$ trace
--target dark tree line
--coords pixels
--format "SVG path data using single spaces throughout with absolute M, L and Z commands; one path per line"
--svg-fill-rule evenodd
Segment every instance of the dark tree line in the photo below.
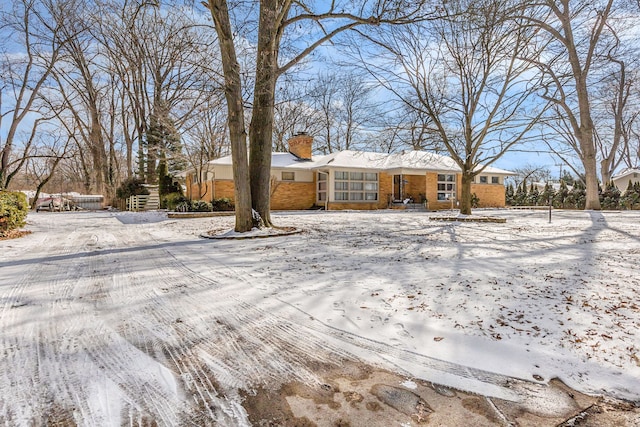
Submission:
M 585 209 L 586 203 L 586 189 L 583 183 L 578 180 L 568 184 L 563 179 L 556 190 L 547 182 L 542 190 L 532 183 L 528 187 L 525 181 L 516 186 L 509 184 L 506 190 L 506 203 L 510 206 L 547 206 L 551 204 L 554 208 L 567 209 Z M 640 209 L 640 182 L 629 182 L 628 186 L 623 192 L 610 182 L 603 188 L 599 185 L 599 201 L 603 209 L 623 209 L 627 210 Z

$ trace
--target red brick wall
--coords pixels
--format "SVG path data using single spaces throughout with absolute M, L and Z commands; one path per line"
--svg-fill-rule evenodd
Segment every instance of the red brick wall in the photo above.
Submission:
M 479 207 L 483 208 L 486 207 L 503 207 L 506 205 L 505 196 L 505 188 L 503 184 L 471 184 L 471 192 L 476 194 L 479 199 Z
M 280 181 L 272 195 L 271 200 L 271 209 L 276 210 L 301 210 L 308 209 L 314 206 L 316 199 L 315 182 L 284 182 Z

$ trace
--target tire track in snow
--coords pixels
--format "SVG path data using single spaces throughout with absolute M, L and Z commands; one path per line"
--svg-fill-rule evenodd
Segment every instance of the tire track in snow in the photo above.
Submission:
M 175 425 L 178 418 L 170 408 L 181 407 L 176 399 L 167 397 L 162 385 L 153 384 L 155 378 L 137 378 L 137 372 L 143 372 L 146 366 L 137 365 L 139 371 L 131 370 L 131 361 L 141 357 L 136 348 L 118 340 L 116 334 L 105 334 L 99 319 L 99 307 L 109 303 L 106 284 L 111 266 L 107 264 L 112 256 L 109 251 L 114 245 L 111 236 L 96 230 L 81 229 L 82 233 L 71 232 L 62 244 L 49 246 L 48 252 L 57 260 L 53 263 L 40 263 L 23 281 L 26 288 L 33 279 L 45 277 L 51 279 L 41 296 L 46 305 L 33 318 L 34 331 L 28 340 L 19 340 L 11 348 L 16 349 L 6 366 L 17 366 L 11 361 L 19 361 L 29 365 L 4 382 L 18 385 L 18 393 L 24 394 L 23 409 L 5 408 L 5 419 L 31 420 L 37 423 L 46 423 L 53 406 L 56 420 L 67 419 L 77 418 L 98 425 L 106 425 L 109 418 L 109 403 L 104 403 L 106 393 L 98 383 L 109 383 L 108 390 L 124 403 L 114 406 L 132 407 L 133 419 L 149 419 L 167 425 Z M 78 365 L 82 365 L 84 371 L 79 380 L 75 372 Z M 115 352 L 111 345 L 115 342 L 120 344 Z M 107 357 L 110 351 L 115 354 L 114 358 Z M 34 351 L 34 342 L 41 351 Z M 155 402 L 167 403 L 158 407 Z M 18 416 L 10 415 L 17 410 Z M 83 342 L 77 337 L 85 337 Z M 123 377 L 122 372 L 130 374 Z
M 401 349 L 338 329 L 314 319 L 307 313 L 301 312 L 294 306 L 289 306 L 300 312 L 296 315 L 292 310 L 284 310 L 273 305 L 269 306 L 265 302 L 253 303 L 243 302 L 238 296 L 228 296 L 228 299 L 235 300 L 233 304 L 234 310 L 228 314 L 234 320 L 233 325 L 246 325 L 236 339 L 242 340 L 244 346 L 253 346 L 255 351 L 271 348 L 270 360 L 284 360 L 291 354 L 297 361 L 297 373 L 305 372 L 305 367 L 300 365 L 299 360 L 303 360 L 307 363 L 319 362 L 328 363 L 338 360 L 361 360 L 364 354 L 366 359 L 377 359 L 379 363 L 411 375 L 418 371 L 424 374 L 443 373 L 446 380 L 457 389 L 477 381 L 475 389 L 486 388 L 485 384 L 494 384 L 493 392 L 498 396 L 513 400 L 518 399 L 516 395 L 503 387 L 509 381 L 507 377 L 442 361 L 420 354 Z M 313 382 L 312 376 L 303 376 L 285 371 L 279 371 L 277 367 L 269 366 L 264 372 L 273 372 L 279 376 Z M 247 275 L 239 276 L 231 269 L 227 269 L 225 277 L 236 281 L 240 285 L 255 287 Z M 251 384 L 269 382 L 263 377 L 247 378 L 246 383 Z M 259 366 L 259 361 L 235 358 L 239 366 L 249 363 Z M 192 255 L 181 253 L 180 258 L 188 262 Z M 412 366 L 413 373 L 401 366 Z M 288 305 L 285 301 L 275 299 L 282 305 Z M 319 357 L 327 354 L 331 356 Z
M 167 301 L 175 298 L 180 299 L 189 283 L 193 278 L 166 260 L 166 252 L 159 248 L 147 249 L 142 247 L 140 251 L 128 251 L 120 255 L 125 271 L 130 271 L 122 280 L 123 286 L 136 290 L 130 294 L 134 301 L 118 313 L 117 318 L 127 320 L 121 323 L 120 329 L 123 336 L 130 344 L 154 359 L 158 363 L 165 365 L 181 383 L 181 392 L 191 396 L 184 401 L 180 417 L 185 422 L 201 425 L 217 420 L 223 424 L 235 424 L 234 419 L 229 418 L 228 413 L 236 412 L 218 391 L 206 366 L 202 364 L 191 349 L 206 337 L 202 334 L 191 331 L 180 331 L 174 326 L 183 320 L 179 318 L 189 316 L 191 311 L 182 310 Z M 149 241 L 149 236 L 144 232 L 136 231 L 136 241 Z M 145 270 L 132 274 L 141 264 L 140 259 L 144 259 Z
M 323 364 L 336 366 L 347 360 L 366 360 L 410 374 L 426 368 L 475 381 L 482 380 L 502 386 L 503 377 L 435 360 L 337 329 L 309 318 L 307 314 L 274 298 L 251 273 L 226 264 L 223 257 L 211 256 L 206 267 L 200 265 L 205 255 L 197 251 L 203 245 L 195 242 L 165 244 L 151 236 L 143 226 L 108 227 L 98 218 L 95 225 L 70 232 L 69 247 L 58 241 L 48 251 L 60 262 L 36 270 L 36 274 L 52 274 L 57 277 L 42 295 L 46 310 L 32 335 L 45 338 L 29 341 L 3 336 L 4 349 L 18 348 L 10 362 L 27 364 L 20 372 L 37 372 L 30 387 L 23 378 L 19 392 L 25 396 L 42 388 L 58 396 L 59 403 L 43 399 L 24 408 L 17 407 L 15 398 L 5 402 L 0 396 L 0 421 L 32 419 L 39 420 L 56 405 L 81 424 L 248 425 L 247 415 L 240 404 L 239 389 L 254 390 L 260 386 L 277 387 L 282 383 L 295 380 L 313 384 L 320 381 L 314 368 Z M 43 355 L 39 361 L 28 357 L 30 352 Z M 68 251 L 74 258 L 59 257 L 60 252 Z M 57 321 L 44 327 L 55 312 Z M 39 349 L 35 344 L 38 340 L 44 343 Z M 2 377 L 5 387 L 11 380 Z
M 269 317 L 268 313 L 252 311 L 251 305 L 219 297 L 220 285 L 210 278 L 195 273 L 168 253 L 161 256 L 146 257 L 147 267 L 145 281 L 154 280 L 153 293 L 148 295 L 140 314 L 134 317 L 137 330 L 145 330 L 142 335 L 156 334 L 154 340 L 164 346 L 167 357 L 175 363 L 173 369 L 186 383 L 185 389 L 191 390 L 198 408 L 206 408 L 221 393 L 228 395 L 237 394 L 237 389 L 262 384 L 280 383 L 292 379 L 316 382 L 320 380 L 303 365 L 311 359 L 326 363 L 336 363 L 336 354 L 344 359 L 345 355 L 339 348 L 332 349 L 333 355 L 322 357 L 318 355 L 327 354 L 326 344 L 314 342 L 311 338 L 297 339 L 299 333 L 293 324 L 283 325 L 283 319 L 273 318 L 269 321 L 263 320 Z M 243 409 L 236 404 L 223 406 L 221 412 L 244 418 Z M 170 326 L 160 334 L 156 333 L 153 326 L 158 324 Z M 131 277 L 131 286 L 138 288 L 137 277 Z M 135 343 L 142 349 L 153 347 L 143 343 Z M 217 387 L 212 381 L 212 374 L 221 386 Z
M 363 354 L 367 360 L 376 359 L 381 364 L 411 376 L 419 376 L 421 372 L 424 379 L 428 380 L 434 376 L 452 387 L 486 391 L 488 383 L 495 396 L 510 400 L 520 400 L 519 396 L 505 387 L 513 380 L 509 377 L 437 359 L 409 350 L 402 349 L 339 329 L 319 321 L 303 311 L 281 299 L 271 296 L 273 300 L 298 312 L 283 309 L 263 301 L 259 304 L 242 302 L 240 297 L 228 297 L 235 300 L 234 309 L 229 315 L 236 318 L 234 324 L 246 325 L 238 339 L 242 339 L 251 343 L 263 343 L 265 348 L 273 347 L 273 359 L 286 358 L 290 353 L 298 360 L 309 362 L 327 362 L 331 360 L 360 360 Z M 225 276 L 242 284 L 254 287 L 246 275 L 239 277 L 232 269 L 228 269 Z M 282 372 L 270 367 L 278 375 L 295 378 L 301 381 L 312 381 L 310 377 L 297 378 L 289 372 Z M 179 257 L 187 262 L 190 256 L 183 254 Z M 256 361 L 241 361 L 236 359 L 239 365 Z M 304 372 L 304 367 L 299 366 L 297 372 Z M 331 356 L 321 357 L 323 353 Z
M 12 384 L 12 393 L 22 397 L 19 408 L 1 405 L 0 420 L 14 420 L 18 423 L 41 419 L 42 415 L 51 416 L 45 408 L 59 404 L 52 396 L 56 395 L 56 387 L 47 383 L 48 361 L 47 359 L 50 347 L 49 337 L 43 332 L 53 320 L 48 309 L 48 302 L 55 297 L 55 290 L 51 289 L 45 281 L 51 279 L 58 280 L 68 273 L 63 260 L 72 254 L 76 237 L 75 233 L 70 233 L 66 239 L 58 241 L 43 240 L 43 244 L 31 253 L 32 263 L 27 263 L 25 268 L 21 268 L 22 276 L 8 291 L 9 307 L 5 306 L 0 316 L 0 329 L 2 333 L 1 345 L 4 350 L 0 359 L 0 364 L 3 368 L 1 382 Z M 28 328 L 23 326 L 28 322 Z

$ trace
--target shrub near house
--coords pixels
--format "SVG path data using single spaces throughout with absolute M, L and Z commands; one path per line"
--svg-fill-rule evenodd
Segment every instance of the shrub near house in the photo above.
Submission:
M 26 218 L 29 208 L 26 196 L 24 193 L 18 192 L 12 192 L 2 191 L 0 194 L 0 237 L 4 237 L 9 232 L 15 229 L 22 227 L 26 224 Z

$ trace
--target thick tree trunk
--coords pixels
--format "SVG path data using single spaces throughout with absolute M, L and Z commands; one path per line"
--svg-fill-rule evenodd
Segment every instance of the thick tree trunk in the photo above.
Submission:
M 600 161 L 600 171 L 602 179 L 602 182 L 605 186 L 611 182 L 612 178 L 612 174 L 610 170 L 610 162 L 608 158 Z
M 593 125 L 586 79 L 583 75 L 576 79 L 579 109 L 580 125 L 578 138 L 582 154 L 582 159 L 585 175 L 586 197 L 585 210 L 601 210 L 598 188 L 597 166 L 596 151 L 593 130 Z
M 92 157 L 93 171 L 93 178 L 95 185 L 95 191 L 99 194 L 104 194 L 105 179 L 106 157 L 104 147 L 104 143 L 102 135 L 100 119 L 97 107 L 91 106 L 91 125 L 89 136 L 90 152 Z
M 235 232 L 246 232 L 251 230 L 253 225 L 250 184 L 246 140 L 246 132 L 244 122 L 244 112 L 240 74 L 240 67 L 237 60 L 227 4 L 225 0 L 209 0 L 209 7 L 215 26 L 219 42 L 225 79 L 225 96 L 227 100 L 229 132 L 232 155 L 235 197 Z
M 134 173 L 133 166 L 133 141 L 130 135 L 126 131 L 124 135 L 126 147 L 126 175 L 123 179 L 128 179 L 132 177 Z
M 586 197 L 585 204 L 585 210 L 601 210 L 601 207 L 598 188 L 597 163 L 595 149 L 593 145 L 593 136 L 589 137 L 588 135 L 584 137 L 592 142 L 584 142 L 583 144 L 581 140 L 583 155 L 582 161 L 585 172 Z
M 6 182 L 7 177 L 8 173 L 8 168 L 10 153 L 11 155 L 12 146 L 11 142 L 6 142 L 0 154 L 0 190 L 4 190 L 8 186 L 8 182 Z
M 594 127 L 591 112 L 587 77 L 592 64 L 590 61 L 582 64 L 573 35 L 571 16 L 567 5 L 561 14 L 556 13 L 562 24 L 565 36 L 563 42 L 567 50 L 569 63 L 572 69 L 576 88 L 576 94 L 578 99 L 579 125 L 574 124 L 574 132 L 579 142 L 585 175 L 586 193 L 585 210 L 601 210 L 598 190 L 598 186 L 596 152 L 594 136 Z M 599 17 L 601 27 L 591 37 L 589 49 L 594 49 L 600 36 L 602 27 L 606 21 L 611 5 L 611 0 L 603 15 Z
M 471 210 L 472 206 L 471 199 L 471 184 L 473 180 L 473 176 L 470 171 L 463 171 L 461 179 L 460 204 L 460 214 L 467 215 L 471 215 L 472 211 Z
M 13 141 L 19 125 L 21 119 L 16 119 L 16 114 L 14 114 L 14 118 L 12 122 L 7 135 L 5 139 L 5 144 L 0 155 L 0 190 L 3 190 L 7 188 L 9 183 L 9 163 L 12 152 L 13 145 Z
M 253 207 L 260 215 L 266 227 L 272 226 L 270 214 L 270 201 L 271 165 L 275 90 L 278 67 L 278 55 L 279 43 L 277 17 L 278 10 L 276 2 L 268 1 L 261 1 L 259 30 L 253 111 L 250 127 L 250 170 L 251 192 Z

